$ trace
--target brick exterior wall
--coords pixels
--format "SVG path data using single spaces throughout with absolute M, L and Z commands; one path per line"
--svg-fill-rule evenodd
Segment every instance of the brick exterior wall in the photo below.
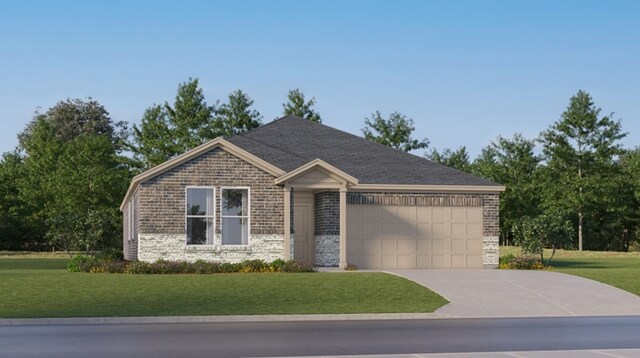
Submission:
M 339 219 L 340 215 L 339 208 L 339 192 L 321 192 L 316 194 L 315 195 L 315 235 L 339 235 Z
M 163 258 L 192 260 L 192 259 L 227 260 L 235 261 L 254 258 L 269 258 L 283 255 L 284 237 L 284 200 L 282 188 L 275 185 L 273 176 L 221 149 L 216 148 L 151 179 L 140 184 L 135 195 L 131 200 L 137 204 L 136 231 L 135 238 L 145 236 L 145 245 L 141 246 L 139 254 L 148 261 Z M 209 186 L 215 188 L 215 238 L 219 244 L 220 230 L 220 207 L 221 187 L 250 187 L 250 228 L 249 247 L 242 249 L 220 246 L 203 249 L 186 246 L 185 219 L 186 194 L 184 189 L 188 186 Z M 138 250 L 138 239 L 128 245 L 125 238 L 125 250 L 131 259 Z M 269 246 L 269 254 L 264 256 L 259 248 Z M 181 247 L 180 252 L 175 253 L 177 245 Z M 282 251 L 277 255 L 273 253 L 278 250 Z M 164 247 L 171 244 L 171 249 Z
M 216 232 L 219 233 L 220 223 L 220 187 L 250 187 L 250 210 L 251 234 L 284 234 L 283 194 L 281 187 L 276 186 L 273 182 L 275 178 L 271 175 L 236 157 L 221 149 L 217 148 L 143 183 L 139 186 L 140 204 L 140 234 L 185 234 L 185 186 L 210 186 L 215 187 L 215 222 Z

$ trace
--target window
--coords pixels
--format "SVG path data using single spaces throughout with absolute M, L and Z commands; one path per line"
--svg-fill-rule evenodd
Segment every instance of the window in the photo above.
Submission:
M 221 236 L 223 245 L 248 245 L 249 221 L 249 188 L 221 188 Z
M 187 245 L 213 245 L 214 229 L 214 212 L 215 194 L 213 188 L 193 187 L 187 187 L 186 192 L 186 219 Z

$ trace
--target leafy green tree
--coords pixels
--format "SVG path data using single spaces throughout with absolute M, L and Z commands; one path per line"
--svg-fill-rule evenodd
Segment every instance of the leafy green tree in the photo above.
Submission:
M 474 162 L 472 166 L 472 172 L 487 179 L 506 185 L 506 189 L 500 196 L 500 224 L 501 240 L 503 244 L 507 244 L 513 239 L 513 226 L 525 217 L 533 217 L 540 214 L 540 202 L 538 170 L 541 159 L 534 153 L 535 141 L 526 139 L 520 134 L 515 134 L 511 139 L 500 136 L 488 146 L 483 149 L 480 155 Z
M 209 140 L 220 136 L 220 126 L 215 119 L 215 107 L 207 105 L 202 89 L 200 88 L 198 79 L 189 78 L 186 82 L 180 84 L 172 107 L 166 102 L 165 107 L 169 121 L 173 127 L 175 143 L 180 154 L 185 152 Z
M 163 106 L 155 105 L 148 108 L 144 113 L 140 127 L 133 125 L 132 142 L 129 147 L 133 153 L 136 160 L 140 162 L 143 170 L 160 164 L 201 144 L 224 134 L 223 126 L 215 116 L 216 106 L 209 106 L 205 100 L 203 92 L 199 85 L 198 79 L 189 78 L 186 82 L 179 84 L 173 106 L 166 102 Z
M 175 142 L 165 107 L 155 104 L 145 110 L 140 127 L 133 125 L 133 139 L 134 143 L 131 148 L 135 158 L 140 164 L 140 168 L 150 168 L 158 165 L 179 154 L 179 150 Z
M 546 209 L 566 215 L 577 215 L 578 247 L 582 251 L 585 219 L 590 217 L 597 206 L 602 204 L 606 191 L 606 186 L 601 185 L 611 179 L 609 173 L 612 167 L 614 158 L 622 153 L 620 141 L 626 134 L 622 132 L 620 122 L 612 119 L 612 115 L 600 117 L 601 109 L 595 106 L 591 96 L 586 92 L 580 91 L 570 99 L 569 106 L 562 114 L 560 119 L 541 134 L 540 140 L 543 145 L 543 152 L 545 161 L 544 176 L 546 181 L 543 204 Z
M 121 237 L 121 217 L 117 211 L 118 204 L 124 195 L 130 178 L 129 170 L 120 154 L 122 140 L 111 135 L 117 132 L 118 124 L 112 121 L 107 111 L 95 101 L 90 101 L 91 105 L 102 110 L 87 113 L 91 116 L 98 112 L 100 117 L 88 119 L 75 115 L 87 106 L 87 102 L 80 100 L 67 101 L 59 103 L 43 114 L 37 113 L 20 137 L 20 148 L 24 154 L 23 173 L 17 182 L 19 197 L 30 213 L 27 222 L 35 228 L 43 228 L 41 239 L 48 238 L 54 243 L 53 237 L 64 234 L 59 231 L 62 226 L 72 231 L 75 238 L 81 239 L 83 249 L 92 250 L 99 247 L 119 245 Z M 61 220 L 71 218 L 86 219 L 92 215 L 98 217 L 107 229 L 100 231 L 100 243 L 88 245 L 86 241 L 97 234 L 84 230 L 95 226 L 95 220 L 89 225 L 56 225 Z M 77 127 L 87 129 L 75 131 L 60 130 L 60 123 L 76 123 Z M 59 106 L 67 107 L 69 102 L 78 106 L 80 110 L 59 111 Z M 82 127 L 82 123 L 90 123 L 95 120 L 107 126 L 98 126 Z M 73 249 L 78 249 L 80 245 L 77 241 Z
M 463 146 L 454 151 L 450 148 L 446 148 L 439 152 L 434 148 L 430 152 L 425 154 L 427 158 L 433 161 L 465 172 L 471 172 L 471 165 L 468 153 L 465 146 Z
M 36 112 L 34 118 L 18 136 L 21 148 L 28 149 L 30 140 L 33 135 L 40 120 L 46 121 L 50 127 L 56 138 L 63 141 L 70 140 L 82 134 L 88 134 L 103 135 L 107 137 L 118 151 L 124 149 L 127 137 L 127 127 L 124 121 L 115 122 L 110 118 L 108 113 L 104 107 L 95 100 L 90 97 L 86 100 L 78 99 L 68 99 L 59 102 L 45 113 Z
M 299 89 L 295 89 L 288 92 L 288 102 L 282 104 L 284 110 L 283 112 L 284 116 L 292 115 L 300 117 L 311 121 L 320 123 L 322 122 L 320 114 L 312 108 L 316 103 L 315 97 L 310 99 L 311 100 L 305 101 L 305 96 Z
M 522 247 L 522 251 L 526 254 L 539 255 L 544 265 L 548 267 L 558 248 L 565 247 L 570 241 L 574 231 L 571 223 L 558 215 L 548 214 L 543 214 L 535 217 L 525 217 L 521 222 L 514 226 L 514 230 L 516 243 Z M 545 263 L 544 258 L 544 247 L 548 247 L 552 249 L 552 253 Z
M 34 246 L 42 236 L 37 227 L 31 226 L 25 219 L 31 215 L 28 208 L 20 198 L 19 188 L 17 183 L 24 175 L 24 158 L 16 151 L 4 153 L 0 161 L 0 250 L 36 250 L 39 248 Z
M 415 129 L 413 120 L 397 112 L 391 113 L 388 119 L 384 119 L 378 110 L 371 115 L 371 118 L 365 118 L 365 128 L 362 129 L 365 138 L 384 145 L 407 152 L 418 149 L 423 149 L 428 147 L 429 142 L 426 138 L 421 140 L 410 137 Z
M 246 93 L 238 89 L 228 95 L 228 103 L 222 104 L 217 111 L 218 119 L 223 127 L 222 132 L 225 137 L 241 134 L 258 127 L 262 124 L 262 115 L 256 110 L 251 108 L 254 102 Z
M 638 242 L 638 229 L 640 225 L 640 199 L 637 195 L 639 187 L 637 182 L 640 161 L 640 155 L 637 149 L 624 153 L 610 168 L 605 181 L 600 182 L 602 195 L 599 204 L 592 212 L 592 223 L 591 236 L 599 239 L 599 245 L 595 248 L 609 250 L 628 251 L 632 245 Z

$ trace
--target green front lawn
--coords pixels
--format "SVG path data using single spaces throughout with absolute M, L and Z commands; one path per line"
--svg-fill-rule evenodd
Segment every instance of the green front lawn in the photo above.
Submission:
M 552 269 L 556 271 L 583 277 L 614 286 L 640 296 L 640 252 L 606 252 L 590 251 L 558 250 L 551 263 Z M 520 255 L 520 249 L 517 247 L 500 247 L 500 254 L 505 255 L 510 253 L 516 255 Z M 551 254 L 550 250 L 545 250 L 545 257 Z
M 640 296 L 640 257 L 634 256 L 629 257 L 613 258 L 568 258 L 554 259 L 551 264 L 554 270 L 565 273 L 583 277 L 608 284 L 619 288 Z
M 69 273 L 65 269 L 68 258 L 18 258 L 0 257 L 0 318 L 36 317 L 73 317 L 211 315 L 302 314 L 432 312 L 448 302 L 441 296 L 409 280 L 384 273 L 310 273 L 224 274 L 202 275 L 146 275 Z

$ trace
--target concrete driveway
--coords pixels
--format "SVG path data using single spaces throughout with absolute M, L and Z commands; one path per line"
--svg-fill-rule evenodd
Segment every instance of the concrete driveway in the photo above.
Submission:
M 614 287 L 579 277 L 555 272 L 537 271 L 474 269 L 454 270 L 392 270 L 387 272 L 401 276 L 421 284 L 435 291 L 451 302 L 434 313 L 448 317 L 529 317 L 552 316 L 592 316 L 615 315 L 640 315 L 640 297 Z

